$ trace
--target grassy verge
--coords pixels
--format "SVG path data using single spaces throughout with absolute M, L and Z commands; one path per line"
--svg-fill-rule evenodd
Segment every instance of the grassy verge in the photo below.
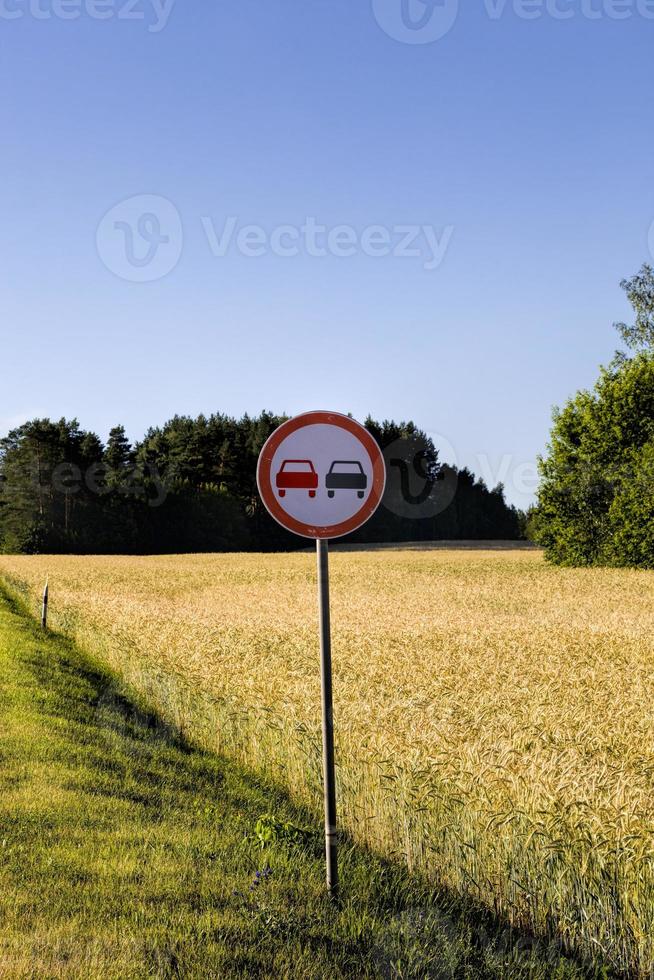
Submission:
M 381 977 L 486 977 L 573 978 L 588 976 L 554 946 L 548 948 L 444 899 L 399 870 L 345 843 L 342 850 L 343 900 L 334 908 L 323 895 L 323 869 L 319 829 L 276 790 L 259 783 L 224 760 L 192 748 L 121 688 L 117 680 L 63 638 L 43 635 L 4 594 L 0 598 L 0 977 L 265 977 L 294 978 Z M 257 820 L 272 811 L 278 822 L 264 821 L 257 836 Z

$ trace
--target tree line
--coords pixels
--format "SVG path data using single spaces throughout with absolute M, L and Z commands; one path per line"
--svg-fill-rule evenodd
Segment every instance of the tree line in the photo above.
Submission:
M 222 414 L 196 417 L 176 416 L 162 426 L 149 429 L 144 438 L 132 446 L 120 424 L 112 429 L 105 445 L 96 434 L 82 429 L 77 420 L 34 419 L 12 430 L 0 443 L 0 549 L 8 553 L 173 553 L 242 550 L 274 550 L 296 548 L 302 543 L 275 523 L 260 502 L 256 485 L 256 463 L 264 442 L 285 417 L 266 412 L 238 419 Z M 524 515 L 506 503 L 502 486 L 490 489 L 468 469 L 443 464 L 431 439 L 412 423 L 377 422 L 368 417 L 365 424 L 386 456 L 388 478 L 383 503 L 370 521 L 346 540 L 355 541 L 425 541 L 443 539 L 517 539 L 524 535 Z

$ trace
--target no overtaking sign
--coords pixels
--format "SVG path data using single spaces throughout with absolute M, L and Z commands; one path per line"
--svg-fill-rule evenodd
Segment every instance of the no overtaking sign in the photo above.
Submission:
M 287 529 L 301 536 L 319 539 L 337 538 L 354 531 L 370 518 L 380 503 L 385 484 L 385 464 L 377 443 L 366 429 L 348 416 L 331 412 L 309 412 L 283 423 L 266 442 L 260 455 L 257 473 L 258 488 L 264 504 L 272 516 Z

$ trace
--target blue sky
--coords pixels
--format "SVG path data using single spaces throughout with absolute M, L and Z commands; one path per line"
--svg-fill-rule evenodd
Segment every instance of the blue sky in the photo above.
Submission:
M 552 406 L 593 381 L 618 344 L 611 322 L 629 315 L 618 282 L 652 257 L 654 209 L 654 2 L 650 0 L 500 0 L 429 7 L 420 0 L 231 0 L 1 0 L 0 13 L 3 154 L 0 311 L 4 333 L 0 428 L 34 415 L 73 416 L 103 436 L 120 421 L 134 440 L 175 413 L 332 410 L 413 420 L 436 437 L 445 457 L 470 466 L 492 483 L 503 478 L 509 499 L 524 505 L 530 498 L 530 466 L 547 441 Z

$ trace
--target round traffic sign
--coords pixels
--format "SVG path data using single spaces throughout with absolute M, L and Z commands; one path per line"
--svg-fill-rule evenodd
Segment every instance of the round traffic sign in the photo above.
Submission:
M 367 521 L 378 507 L 384 491 L 386 471 L 383 456 L 375 440 L 363 426 L 349 417 L 338 413 L 317 411 L 302 414 L 280 425 L 265 443 L 259 458 L 257 470 L 257 484 L 263 502 L 269 512 L 282 526 L 303 537 L 326 539 L 340 537 L 355 530 Z

